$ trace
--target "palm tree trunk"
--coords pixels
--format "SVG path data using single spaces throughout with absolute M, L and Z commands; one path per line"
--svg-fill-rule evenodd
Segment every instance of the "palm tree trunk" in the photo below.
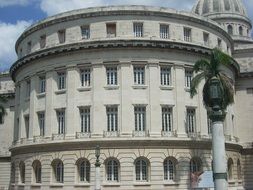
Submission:
M 213 160 L 213 164 L 214 180 L 215 190 L 226 190 L 228 189 L 227 180 L 227 166 L 226 161 L 225 142 L 223 128 L 223 121 L 215 121 L 213 122 L 212 123 L 212 140 Z

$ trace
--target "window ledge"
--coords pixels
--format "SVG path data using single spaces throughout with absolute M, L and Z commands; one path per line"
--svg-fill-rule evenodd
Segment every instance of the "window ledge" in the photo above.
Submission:
M 104 186 L 120 186 L 120 183 L 118 182 L 105 182 L 101 185 Z
M 114 90 L 119 89 L 119 85 L 110 85 L 103 87 L 107 90 Z
M 231 179 L 227 181 L 229 182 L 227 183 L 231 184 L 235 184 L 236 181 L 233 179 Z
M 135 89 L 147 89 L 149 87 L 146 85 L 133 85 L 132 88 Z
M 165 186 L 169 186 L 178 185 L 180 184 L 174 181 L 164 181 L 163 185 L 164 184 Z
M 40 187 L 41 185 L 41 183 L 33 183 L 32 182 L 31 187 Z
M 86 87 L 80 87 L 76 89 L 81 92 L 84 91 L 90 91 L 91 89 L 91 87 L 90 86 Z
M 79 187 L 89 187 L 90 185 L 90 183 L 85 183 L 87 182 L 81 183 L 82 182 L 74 184 L 74 186 Z
M 173 90 L 175 88 L 172 86 L 160 86 L 160 89 L 163 90 Z
M 26 185 L 23 183 L 18 183 L 17 186 L 22 186 L 22 187 Z
M 51 182 L 50 187 L 63 187 L 65 185 L 62 183 L 52 183 Z
M 134 182 L 134 184 L 132 185 L 137 186 L 151 186 L 150 182 Z
M 37 97 L 40 98 L 45 96 L 47 94 L 45 92 L 37 94 Z
M 55 94 L 62 94 L 66 93 L 66 89 L 63 89 L 55 91 Z

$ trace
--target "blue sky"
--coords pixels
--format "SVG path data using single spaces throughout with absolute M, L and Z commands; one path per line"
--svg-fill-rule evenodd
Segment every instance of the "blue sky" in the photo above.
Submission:
M 190 11 L 196 1 L 197 0 L 0 0 L 0 71 L 8 70 L 10 66 L 14 63 L 16 59 L 15 48 L 15 43 L 20 34 L 24 31 L 26 27 L 37 21 L 58 13 L 75 9 L 88 7 L 109 5 L 130 4 L 140 4 L 147 5 L 160 6 L 174 8 L 179 10 L 183 10 Z M 253 0 L 243 0 L 248 10 L 249 17 L 253 20 Z

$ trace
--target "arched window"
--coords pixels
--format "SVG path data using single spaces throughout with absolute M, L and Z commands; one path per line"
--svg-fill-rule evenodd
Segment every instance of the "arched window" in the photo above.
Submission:
M 20 174 L 20 181 L 23 185 L 25 182 L 25 163 L 24 162 L 20 162 L 19 166 Z
M 198 158 L 192 158 L 190 162 L 190 172 L 192 173 L 201 172 L 201 160 Z
M 54 160 L 52 164 L 54 177 L 55 182 L 59 183 L 63 183 L 64 181 L 64 166 L 62 161 L 60 160 Z
M 141 158 L 139 158 L 135 163 L 135 169 L 136 181 L 148 181 L 148 163 L 145 159 Z
M 119 165 L 118 161 L 115 160 L 115 159 L 111 159 L 107 161 L 106 164 L 106 175 L 107 181 L 119 181 Z
M 32 165 L 33 169 L 33 175 L 34 179 L 33 177 L 35 183 L 41 183 L 41 165 L 40 161 L 36 160 L 37 161 L 34 161 Z
M 230 25 L 228 25 L 227 28 L 228 34 L 233 35 L 233 27 Z
M 229 158 L 227 163 L 227 167 L 228 179 L 231 180 L 233 179 L 233 160 L 230 158 Z
M 77 162 L 78 179 L 79 182 L 90 182 L 90 164 L 88 160 L 84 159 L 79 159 Z
M 241 26 L 239 26 L 239 35 L 242 36 L 243 36 L 243 27 Z
M 171 158 L 167 158 L 166 160 L 165 158 L 164 165 L 164 180 L 174 181 L 175 180 L 176 172 L 176 166 L 175 168 L 176 163 L 175 159 Z
M 241 180 L 242 178 L 242 174 L 240 161 L 238 158 L 237 163 L 237 170 L 238 180 Z

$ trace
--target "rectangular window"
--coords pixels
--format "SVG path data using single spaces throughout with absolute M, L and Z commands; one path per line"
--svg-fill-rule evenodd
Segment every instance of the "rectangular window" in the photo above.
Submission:
M 110 38 L 116 37 L 116 23 L 108 23 L 107 25 L 106 23 L 107 33 L 107 37 Z
M 44 76 L 40 76 L 42 77 L 39 77 L 39 93 L 44 93 L 46 89 L 46 80 Z
M 191 29 L 189 28 L 184 28 L 184 41 L 191 42 L 192 40 L 191 33 Z
M 40 46 L 41 50 L 43 48 L 45 48 L 46 44 L 46 35 L 42 35 L 41 37 L 40 35 Z
M 171 132 L 172 130 L 172 108 L 168 107 L 163 107 L 162 110 L 162 131 Z
M 61 90 L 66 88 L 66 76 L 65 72 L 59 72 L 58 75 L 58 89 Z
M 81 132 L 84 133 L 90 133 L 90 108 L 81 108 L 80 111 L 80 116 L 81 128 Z
M 31 89 L 31 85 L 30 80 L 26 82 L 26 97 L 29 98 L 30 97 Z
M 195 127 L 196 123 L 195 114 L 195 109 L 188 108 L 187 111 L 187 133 L 195 133 Z
M 164 39 L 168 39 L 169 37 L 169 25 L 163 24 L 161 24 L 160 27 L 160 38 Z
M 89 39 L 90 37 L 90 26 L 81 26 L 81 31 L 82 39 Z
M 91 73 L 89 68 L 81 70 L 81 75 L 80 73 L 81 81 L 81 86 L 84 87 L 89 87 L 90 85 Z
M 59 30 L 58 33 L 58 39 L 60 44 L 65 43 L 66 37 L 66 31 L 64 28 L 63 30 Z
M 110 67 L 106 68 L 107 81 L 107 85 L 117 85 L 117 67 Z
M 45 134 L 45 113 L 43 112 L 39 113 L 38 112 L 39 126 L 40 132 L 40 136 L 44 136 Z
M 193 71 L 189 70 L 185 70 L 185 87 L 190 88 L 191 87 L 191 83 L 193 76 Z
M 209 46 L 209 34 L 204 32 L 203 35 L 204 44 L 205 46 Z
M 0 113 L 0 124 L 3 124 L 4 123 L 3 119 L 4 121 L 3 117 L 4 119 L 3 113 Z
M 107 131 L 118 131 L 118 108 L 116 107 L 108 107 L 106 108 L 107 114 Z
M 160 71 L 161 83 L 162 86 L 170 86 L 171 82 L 170 84 L 171 80 L 170 78 L 171 76 L 171 68 L 167 67 L 161 67 Z
M 58 126 L 58 134 L 65 134 L 65 111 L 57 111 Z
M 30 40 L 27 44 L 27 53 L 28 55 L 31 51 L 32 46 L 32 42 Z
M 137 85 L 144 85 L 145 83 L 145 67 L 143 66 L 135 66 L 134 69 L 134 84 Z
M 26 116 L 24 117 L 25 123 L 26 137 L 27 138 L 29 138 L 29 116 Z
M 135 131 L 146 131 L 146 108 L 144 107 L 136 107 L 134 108 L 135 120 Z
M 212 127 L 211 129 L 212 125 L 212 122 L 210 118 L 207 119 L 208 130 L 208 134 L 212 134 Z
M 219 47 L 221 50 L 222 46 L 222 40 L 218 38 L 217 41 L 218 45 L 218 49 Z
M 134 23 L 133 26 L 134 37 L 143 37 L 143 23 Z

